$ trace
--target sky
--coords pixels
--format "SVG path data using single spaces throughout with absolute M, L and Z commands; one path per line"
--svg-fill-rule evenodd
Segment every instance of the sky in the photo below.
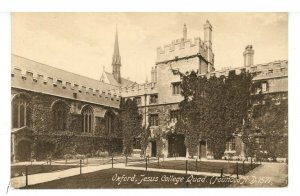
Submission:
M 284 13 L 12 13 L 12 53 L 39 62 L 95 79 L 99 79 L 104 69 L 110 73 L 116 27 L 118 28 L 119 44 L 122 64 L 121 71 L 122 77 L 141 83 L 145 82 L 146 76 L 150 80 L 150 68 L 155 65 L 157 47 L 169 44 L 172 40 L 182 38 L 183 24 L 187 24 L 187 38 L 200 37 L 203 41 L 203 26 L 208 19 L 213 26 L 212 39 L 212 45 L 215 56 L 215 65 L 216 71 L 225 67 L 243 67 L 243 52 L 246 45 L 252 44 L 255 51 L 254 58 L 254 64 L 266 63 L 271 61 L 288 59 L 288 14 Z

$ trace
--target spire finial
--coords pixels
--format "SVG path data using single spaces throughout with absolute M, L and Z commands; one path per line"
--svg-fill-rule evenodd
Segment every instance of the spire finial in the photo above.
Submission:
M 114 52 L 114 57 L 116 55 L 120 55 L 119 52 L 119 48 L 118 37 L 118 33 L 117 24 L 116 27 L 115 39 Z
M 183 39 L 186 40 L 187 38 L 187 28 L 185 23 L 184 22 L 183 33 Z
M 146 79 L 145 83 L 148 83 L 148 75 L 146 75 Z

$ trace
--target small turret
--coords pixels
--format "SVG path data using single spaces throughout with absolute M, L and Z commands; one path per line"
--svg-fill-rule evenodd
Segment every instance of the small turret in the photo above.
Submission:
M 154 67 L 152 67 L 151 72 L 151 82 L 155 83 L 156 81 L 157 83 L 157 70 L 156 66 Z
M 208 72 L 213 71 L 214 67 L 213 69 L 214 61 L 214 56 L 212 50 L 212 26 L 208 20 L 207 20 L 203 27 L 204 29 L 204 42 L 208 48 L 207 55 L 207 59 L 209 64 L 208 68 Z
M 207 46 L 211 48 L 212 42 L 212 26 L 208 20 L 207 20 L 205 24 L 204 25 L 204 42 L 205 42 Z
M 252 66 L 254 63 L 254 58 L 253 60 L 254 54 L 254 50 L 252 49 L 252 45 L 248 45 L 245 47 L 245 51 L 243 52 L 244 60 L 244 66 Z

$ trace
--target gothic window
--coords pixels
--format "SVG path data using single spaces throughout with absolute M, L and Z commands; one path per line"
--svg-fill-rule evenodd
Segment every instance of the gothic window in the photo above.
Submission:
M 68 107 L 66 103 L 62 101 L 59 101 L 55 103 L 52 108 L 53 116 L 53 126 L 54 130 L 59 131 L 65 130 L 66 128 L 66 124 L 68 112 Z
M 152 95 L 150 95 L 150 104 L 152 104 L 157 103 L 158 95 L 156 94 Z
M 82 111 L 83 123 L 82 128 L 84 129 L 81 131 L 91 133 L 93 132 L 93 112 L 91 107 L 89 106 L 85 106 L 87 107 L 84 107 Z
M 180 94 L 181 90 L 181 83 L 179 82 L 175 82 L 177 83 L 172 83 L 172 93 L 173 95 L 177 95 Z
M 28 103 L 28 99 L 23 96 L 19 96 L 13 100 L 12 107 L 12 120 L 13 128 L 18 128 L 26 126 L 28 126 L 28 114 L 29 110 Z
M 134 138 L 133 143 L 133 149 L 141 149 L 141 138 Z
M 226 151 L 235 151 L 236 150 L 235 145 L 236 147 L 235 142 L 235 138 L 230 138 L 226 143 Z
M 158 114 L 150 114 L 150 119 L 149 120 L 150 126 L 158 126 L 159 124 Z
M 172 110 L 174 111 L 170 111 L 170 121 L 173 122 L 177 122 L 179 115 L 179 110 Z
M 136 97 L 136 100 L 135 98 L 137 105 L 141 105 L 141 97 Z
M 263 82 L 261 88 L 262 92 L 267 92 L 268 90 L 268 86 L 267 82 Z

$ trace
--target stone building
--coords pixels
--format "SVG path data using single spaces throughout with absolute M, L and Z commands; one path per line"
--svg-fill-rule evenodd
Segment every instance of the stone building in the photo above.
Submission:
M 80 150 L 80 144 L 91 141 L 90 148 L 82 151 L 88 150 L 95 151 L 99 149 L 107 150 L 122 151 L 122 136 L 120 131 L 117 126 L 118 116 L 118 111 L 120 100 L 120 93 L 116 90 L 116 86 L 111 85 L 86 77 L 75 74 L 33 61 L 16 55 L 12 55 L 11 91 L 12 95 L 12 161 L 20 161 L 29 160 L 32 152 L 34 152 L 37 159 L 42 159 L 57 148 L 62 148 L 60 154 L 56 154 L 57 158 L 64 153 L 69 153 L 66 148 L 71 148 L 75 146 Z M 66 137 L 70 138 L 71 145 L 63 141 L 58 144 L 54 140 L 50 141 L 52 137 L 61 138 Z M 112 147 L 112 140 L 114 145 Z
M 189 155 L 184 143 L 184 135 L 179 135 L 173 133 L 177 121 L 179 110 L 179 104 L 183 99 L 180 93 L 180 76 L 172 73 L 171 69 L 175 70 L 178 69 L 181 73 L 196 71 L 200 75 L 212 76 L 214 75 L 218 77 L 222 75 L 228 76 L 229 72 L 234 72 L 238 75 L 242 71 L 248 71 L 256 74 L 252 82 L 257 83 L 256 92 L 253 92 L 253 104 L 258 102 L 254 97 L 261 93 L 264 97 L 264 101 L 270 100 L 279 103 L 283 100 L 287 101 L 288 89 L 288 62 L 285 60 L 272 62 L 264 64 L 253 64 L 254 60 L 254 51 L 252 46 L 248 45 L 243 53 L 244 59 L 244 65 L 233 69 L 229 68 L 220 70 L 215 70 L 214 65 L 214 55 L 212 47 L 212 26 L 207 20 L 203 27 L 204 33 L 204 41 L 198 37 L 191 39 L 187 39 L 187 28 L 184 24 L 183 31 L 183 35 L 180 39 L 174 40 L 169 44 L 157 48 L 157 54 L 156 63 L 151 72 L 151 82 L 143 84 L 137 84 L 127 87 L 121 87 L 121 96 L 128 98 L 138 97 L 139 108 L 144 117 L 143 124 L 150 127 L 151 137 L 145 153 L 149 156 L 163 156 L 167 157 L 174 156 L 188 157 Z M 242 159 L 245 155 L 245 146 L 238 135 L 228 139 L 224 154 L 231 154 Z M 213 158 L 207 146 L 206 140 L 200 140 L 198 146 L 198 151 L 197 156 L 204 158 Z M 137 149 L 135 151 L 137 155 L 141 150 Z M 141 143 L 138 137 L 136 142 Z
M 279 103 L 283 100 L 287 100 L 288 64 L 287 60 L 270 62 L 266 64 L 254 64 L 254 51 L 251 45 L 246 47 L 244 53 L 244 65 L 239 68 L 215 70 L 214 65 L 214 55 L 212 45 L 212 25 L 208 21 L 203 25 L 204 35 L 203 41 L 198 37 L 189 40 L 187 26 L 184 24 L 182 37 L 162 47 L 157 48 L 156 62 L 151 71 L 151 81 L 143 84 L 139 84 L 121 77 L 121 57 L 119 49 L 118 32 L 116 32 L 114 50 L 112 61 L 112 74 L 103 70 L 100 80 L 96 80 L 75 74 L 24 58 L 16 55 L 12 55 L 12 66 L 11 70 L 12 88 L 12 161 L 21 161 L 29 159 L 33 151 L 36 158 L 43 158 L 56 149 L 56 157 L 78 150 L 83 153 L 89 153 L 93 154 L 98 151 L 122 152 L 122 132 L 119 125 L 119 107 L 121 98 L 129 99 L 136 97 L 140 112 L 143 116 L 143 126 L 150 127 L 150 135 L 145 154 L 149 156 L 162 156 L 166 157 L 175 156 L 188 157 L 189 153 L 184 144 L 184 135 L 176 134 L 173 131 L 178 118 L 179 104 L 183 99 L 180 93 L 180 77 L 172 73 L 171 69 L 178 69 L 183 73 L 193 71 L 197 71 L 199 75 L 215 76 L 227 75 L 231 72 L 239 73 L 244 70 L 257 74 L 252 82 L 257 83 L 257 88 L 253 95 L 254 104 L 260 101 L 254 99 L 257 94 L 263 95 L 264 99 Z M 238 136 L 234 136 L 227 141 L 225 153 L 232 153 L 236 156 L 244 157 L 245 146 Z M 198 146 L 197 156 L 203 158 L 213 158 L 210 153 L 205 140 L 200 140 Z M 141 138 L 138 134 L 134 140 L 134 149 L 133 156 L 138 156 L 142 153 L 141 146 Z M 82 149 L 81 143 L 89 144 Z M 68 144 L 64 141 L 72 141 L 72 144 Z M 58 144 L 52 141 L 62 141 Z

